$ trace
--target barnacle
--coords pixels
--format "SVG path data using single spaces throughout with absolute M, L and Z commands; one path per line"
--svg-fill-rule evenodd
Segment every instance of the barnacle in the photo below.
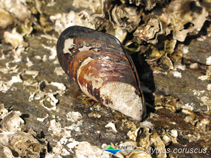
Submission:
M 163 9 L 163 13 L 160 17 L 161 21 L 164 22 L 167 27 L 166 30 L 173 30 L 173 38 L 179 41 L 184 41 L 189 33 L 192 33 L 200 31 L 204 23 L 207 19 L 208 13 L 205 8 L 201 6 L 199 2 L 196 0 L 173 0 L 167 7 Z
M 141 20 L 141 12 L 143 11 L 139 11 L 136 7 L 133 7 L 125 5 L 114 5 L 109 11 L 109 18 L 112 23 L 114 26 L 114 28 L 119 27 L 128 31 L 128 32 L 132 32 L 139 24 L 139 23 Z
M 163 34 L 164 33 L 163 30 L 161 21 L 158 18 L 154 17 L 149 17 L 149 18 L 144 25 L 140 25 L 133 34 L 134 36 L 134 41 L 138 42 L 136 43 L 140 43 L 143 41 L 141 40 L 146 41 L 150 43 L 156 44 L 158 41 L 157 37 L 158 37 L 159 34 Z

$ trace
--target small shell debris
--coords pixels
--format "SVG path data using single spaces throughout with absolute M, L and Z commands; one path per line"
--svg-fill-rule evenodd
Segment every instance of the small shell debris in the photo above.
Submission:
M 54 46 L 55 47 L 51 47 L 45 46 L 43 43 L 42 46 L 46 49 L 51 51 L 50 54 L 52 55 L 49 56 L 49 60 L 52 60 L 56 58 L 57 56 L 56 47 Z
M 4 94 L 5 93 L 10 89 L 12 88 L 13 83 L 15 83 L 22 82 L 22 81 L 19 74 L 16 76 L 12 76 L 12 79 L 8 81 L 3 82 L 5 81 L 0 81 L 0 92 L 1 90 Z
M 174 70 L 173 75 L 174 77 L 178 78 L 182 78 L 182 76 L 181 72 L 175 71 Z
M 49 115 L 48 114 L 43 118 L 37 118 L 38 121 L 43 122 Z
M 82 118 L 82 115 L 78 112 L 70 112 L 66 114 L 67 120 L 73 122 L 75 122 Z
M 199 68 L 199 64 L 197 63 L 192 63 L 192 65 L 191 63 L 189 67 L 192 69 L 198 69 Z
M 78 13 L 74 12 L 75 11 L 71 11 L 68 13 L 59 13 L 55 15 L 50 16 L 51 21 L 55 22 L 55 26 L 54 27 L 55 31 L 56 31 L 60 34 L 64 29 L 70 26 L 76 25 L 85 26 L 90 28 L 95 29 L 95 26 L 90 22 L 94 20 L 93 19 L 86 11 L 82 11 Z
M 13 23 L 14 19 L 13 18 L 10 14 L 11 13 L 9 13 L 3 9 L 1 7 L 0 9 L 0 26 L 1 28 L 5 28 Z
M 56 82 L 53 82 L 49 83 L 45 80 L 42 81 L 38 83 L 35 83 L 36 90 L 30 95 L 29 100 L 29 101 L 36 100 L 40 100 L 40 104 L 45 108 L 50 111 L 51 110 L 56 110 L 56 105 L 58 102 L 58 100 L 55 96 L 59 94 L 59 95 L 63 95 L 61 94 L 65 93 L 66 88 L 64 84 Z M 44 91 L 44 90 L 46 86 L 52 86 L 57 88 L 57 90 L 51 89 L 47 92 Z M 48 101 L 51 105 L 51 107 L 46 106 L 45 102 Z
M 61 68 L 63 67 L 56 67 L 54 71 L 54 73 L 55 73 L 60 76 L 64 75 L 65 73 L 65 71 Z
M 200 76 L 197 78 L 203 81 L 204 80 L 208 80 L 209 78 L 209 76 L 206 75 Z
M 207 58 L 206 61 L 206 65 L 211 65 L 211 56 Z
M 63 128 L 62 128 L 61 124 L 54 119 L 50 121 L 50 125 L 48 130 L 53 132 L 51 133 L 56 136 L 60 136 L 58 137 L 63 136 L 70 137 L 70 132 L 68 132 Z
M 33 64 L 30 60 L 28 56 L 26 59 L 27 61 L 26 65 L 29 67 L 33 66 Z
M 183 53 L 186 54 L 189 52 L 189 48 L 184 46 L 183 49 Z
M 116 130 L 115 124 L 111 122 L 110 122 L 106 125 L 104 126 L 107 128 L 111 128 L 115 133 L 119 131 Z
M 0 119 L 4 119 L 3 118 L 7 113 L 8 115 L 8 111 L 4 106 L 4 104 L 0 104 Z
M 207 86 L 207 90 L 211 91 L 211 84 L 208 84 Z
M 40 153 L 45 147 L 46 146 L 41 145 L 39 141 L 36 139 L 35 139 L 33 135 L 29 133 L 19 132 L 2 132 L 4 133 L 0 133 L 0 137 L 1 143 L 2 145 L 10 148 L 13 152 L 13 154 L 15 150 L 19 156 L 20 157 L 39 157 Z M 12 157 L 14 157 L 13 155 Z M 37 150 L 34 150 L 35 149 Z
M 14 16 L 23 21 L 30 18 L 31 17 L 31 13 L 29 9 L 28 11 L 28 7 L 26 3 L 26 0 L 1 0 L 0 7 L 4 9 L 10 13 L 12 13 Z
M 79 143 L 75 152 L 76 154 L 76 158 L 83 158 L 87 157 L 92 158 L 110 158 L 110 154 L 108 152 L 104 151 L 101 149 L 95 146 L 93 146 L 89 143 L 84 141 L 85 142 L 81 142 Z
M 13 132 L 21 131 L 21 127 L 24 123 L 24 120 L 20 117 L 21 115 L 22 114 L 18 111 L 12 111 L 10 112 L 4 116 L 2 122 L 2 126 L 4 131 Z
M 2 130 L 5 131 L 10 132 L 14 132 L 21 131 L 21 127 L 24 123 L 24 120 L 20 117 L 21 115 L 20 111 L 14 111 L 8 112 L 8 111 L 4 106 L 4 104 L 0 104 L 0 119 L 3 119 L 1 120 Z
M 6 43 L 9 43 L 15 48 L 23 44 L 24 43 L 23 36 L 23 35 L 18 33 L 15 28 L 11 31 L 13 32 L 8 32 L 7 30 L 4 34 L 4 38 Z

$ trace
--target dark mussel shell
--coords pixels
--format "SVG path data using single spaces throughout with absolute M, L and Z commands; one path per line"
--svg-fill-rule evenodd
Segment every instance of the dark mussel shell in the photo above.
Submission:
M 91 98 L 101 103 L 106 106 L 116 110 L 136 120 L 141 120 L 145 114 L 146 110 L 137 72 L 133 62 L 130 57 L 124 49 L 118 39 L 111 35 L 84 27 L 78 26 L 73 26 L 64 30 L 61 34 L 58 40 L 57 45 L 57 53 L 59 61 L 61 65 L 64 70 L 74 81 L 80 88 L 83 92 Z

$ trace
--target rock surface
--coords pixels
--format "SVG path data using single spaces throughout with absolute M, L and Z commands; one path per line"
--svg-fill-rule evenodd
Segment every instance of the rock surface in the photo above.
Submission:
M 109 145 L 116 149 L 125 149 L 113 156 L 131 158 L 142 155 L 149 157 L 211 157 L 211 127 L 210 123 L 211 113 L 211 85 L 210 81 L 211 71 L 211 28 L 209 18 L 211 17 L 210 2 L 193 0 L 191 6 L 202 8 L 206 9 L 207 19 L 202 29 L 188 33 L 184 42 L 176 41 L 171 34 L 160 33 L 153 42 L 144 40 L 138 43 L 134 42 L 133 34 L 126 31 L 124 27 L 115 25 L 110 22 L 109 16 L 104 16 L 104 11 L 99 8 L 106 1 L 89 1 L 89 3 L 98 3 L 90 8 L 85 5 L 80 5 L 74 1 L 65 0 L 51 1 L 27 1 L 21 0 L 16 3 L 25 6 L 24 10 L 27 14 L 23 21 L 5 9 L 14 21 L 7 26 L 0 29 L 0 139 L 0 153 L 0 157 L 83 157 L 112 157 L 112 154 L 103 150 Z M 144 92 L 148 113 L 144 122 L 136 122 L 121 114 L 105 107 L 85 96 L 63 71 L 60 66 L 56 54 L 56 44 L 59 33 L 67 25 L 74 25 L 77 23 L 110 33 L 120 38 L 127 49 L 130 49 L 131 56 L 136 64 Z M 110 6 L 109 11 L 116 7 L 120 9 L 117 15 L 121 13 L 121 6 L 129 5 L 135 8 L 135 15 L 142 15 L 140 25 L 145 26 L 150 18 L 146 14 L 159 19 L 157 12 L 168 6 L 170 2 L 165 4 L 160 1 L 151 1 L 146 4 L 147 8 L 143 7 L 146 1 L 122 1 L 118 3 L 110 0 L 105 8 Z M 131 24 L 125 18 L 114 20 L 123 20 L 123 24 Z M 5 5 L 4 1 L 0 1 L 0 3 Z M 175 0 L 178 4 L 181 0 Z M 112 16 L 116 15 L 112 11 Z M 88 153 L 88 149 L 93 152 Z M 197 17 L 198 13 L 193 15 Z

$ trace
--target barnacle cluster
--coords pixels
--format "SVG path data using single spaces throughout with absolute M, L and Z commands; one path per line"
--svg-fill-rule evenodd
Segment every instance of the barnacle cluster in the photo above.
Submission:
M 59 13 L 52 16 L 50 18 L 55 24 L 55 30 L 59 33 L 69 26 L 76 25 L 84 26 L 111 34 L 115 36 L 129 48 L 136 46 L 136 51 L 140 51 L 139 46 L 144 44 L 149 46 L 142 52 L 147 52 L 149 58 L 156 54 L 163 54 L 156 58 L 156 60 L 160 59 L 166 55 L 166 58 L 170 58 L 170 63 L 166 65 L 170 70 L 175 65 L 181 65 L 181 62 L 175 62 L 175 58 L 179 58 L 177 54 L 173 53 L 176 47 L 176 43 L 183 42 L 187 39 L 187 37 L 197 36 L 207 20 L 210 21 L 209 9 L 204 3 L 198 0 L 175 0 L 171 1 L 155 0 L 145 1 L 147 0 L 131 0 L 133 1 L 121 0 L 118 4 L 115 0 L 101 1 L 88 1 L 88 5 L 83 5 L 85 3 L 74 0 L 73 3 L 74 7 L 78 8 L 79 12 L 70 11 L 69 13 Z M 158 50 L 154 55 L 151 48 L 155 45 Z M 164 53 L 159 51 L 164 47 Z M 180 54 L 180 59 L 182 58 Z
M 4 106 L 4 104 L 0 104 L 0 117 L 1 121 L 0 124 L 1 126 L 0 131 L 1 131 L 0 135 L 1 143 L 0 141 L 1 155 L 3 157 L 13 157 L 13 152 L 16 152 L 17 157 L 22 157 L 31 155 L 32 157 L 36 157 L 40 155 L 41 152 L 45 151 L 46 147 L 44 146 L 45 142 L 43 141 L 43 144 L 38 141 L 42 141 L 40 138 L 40 140 L 36 139 L 36 135 L 32 129 L 28 132 L 24 132 L 21 130 L 23 126 L 24 122 L 24 121 L 20 116 L 22 115 L 20 111 L 11 111 L 9 112 Z
M 189 0 L 181 1 L 183 0 L 165 1 L 158 0 L 152 1 L 147 1 L 143 0 L 135 1 L 127 1 L 121 0 L 121 3 L 116 4 L 113 0 L 99 2 L 97 1 L 88 1 L 89 5 L 84 5 L 84 3 L 79 3 L 79 1 L 73 1 L 73 5 L 77 8 L 83 7 L 87 9 L 75 14 L 66 19 L 59 14 L 56 16 L 57 18 L 52 17 L 52 20 L 61 21 L 66 22 L 66 26 L 63 26 L 63 29 L 67 27 L 75 24 L 97 29 L 99 28 L 99 22 L 101 26 L 101 29 L 105 29 L 109 34 L 113 29 L 115 34 L 115 29 L 120 28 L 128 33 L 133 32 L 134 38 L 138 39 L 138 43 L 146 42 L 156 44 L 159 36 L 160 35 L 168 36 L 166 35 L 172 34 L 172 38 L 183 42 L 188 35 L 197 34 L 201 29 L 205 21 L 209 19 L 209 14 L 205 7 L 197 0 Z M 69 13 L 61 15 L 63 16 L 66 15 L 73 14 L 73 10 Z M 79 17 L 76 20 L 70 20 L 75 17 Z M 95 19 L 99 18 L 96 24 Z M 98 27 L 95 27 L 97 23 Z

